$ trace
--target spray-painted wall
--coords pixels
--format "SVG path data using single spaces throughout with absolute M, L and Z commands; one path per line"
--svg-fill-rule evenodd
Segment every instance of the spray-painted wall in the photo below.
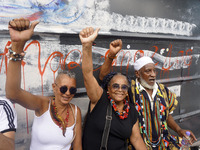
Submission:
M 123 72 L 132 77 L 134 76 L 133 64 L 137 58 L 139 54 L 151 56 L 156 64 L 157 68 L 157 80 L 164 83 L 176 94 L 179 101 L 178 107 L 174 113 L 174 117 L 181 127 L 195 131 L 197 137 L 200 137 L 199 127 L 200 123 L 200 110 L 200 103 L 198 99 L 199 95 L 200 86 L 200 66 L 199 58 L 200 54 L 199 27 L 199 20 L 196 15 L 200 10 L 196 0 L 188 5 L 189 0 L 184 0 L 184 4 L 176 2 L 167 2 L 158 0 L 144 1 L 134 0 L 136 1 L 127 1 L 122 3 L 118 0 L 61 0 L 57 1 L 51 0 L 14 0 L 10 1 L 0 0 L 0 21 L 1 32 L 0 37 L 0 95 L 5 95 L 5 84 L 8 61 L 5 53 L 9 50 L 5 47 L 10 44 L 9 34 L 7 28 L 8 21 L 14 18 L 21 17 L 28 17 L 31 21 L 38 20 L 41 22 L 35 29 L 36 32 L 32 38 L 25 47 L 26 54 L 25 59 L 22 63 L 22 88 L 35 94 L 52 95 L 52 90 L 51 85 L 54 81 L 58 69 L 69 69 L 77 73 L 77 78 L 78 94 L 73 102 L 79 106 L 83 113 L 83 119 L 87 108 L 88 101 L 85 92 L 81 70 L 82 54 L 81 44 L 78 35 L 79 31 L 86 26 L 101 27 L 100 34 L 96 40 L 96 44 L 93 48 L 94 73 L 97 78 L 99 70 L 104 61 L 111 41 L 120 38 L 123 42 L 123 46 L 122 50 L 117 56 L 113 64 L 113 71 Z M 28 149 L 30 142 L 30 135 L 33 116 L 33 112 L 25 109 L 17 104 L 15 104 L 18 115 L 18 127 L 16 139 L 16 149 Z M 198 120 L 194 122 L 194 117 Z

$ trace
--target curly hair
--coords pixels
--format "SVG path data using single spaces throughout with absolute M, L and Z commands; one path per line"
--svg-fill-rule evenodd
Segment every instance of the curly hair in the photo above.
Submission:
M 122 73 L 116 72 L 110 72 L 110 73 L 106 75 L 103 79 L 102 83 L 102 87 L 106 90 L 108 90 L 108 85 L 109 85 L 112 78 L 116 75 L 121 75 L 125 76 L 128 82 L 129 87 L 131 84 L 131 79 L 129 77 Z

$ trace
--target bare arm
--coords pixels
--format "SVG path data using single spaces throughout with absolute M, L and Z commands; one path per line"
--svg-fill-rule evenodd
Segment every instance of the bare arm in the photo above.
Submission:
M 85 87 L 87 91 L 87 94 L 91 102 L 91 106 L 92 104 L 93 106 L 97 103 L 101 96 L 103 92 L 103 90 L 99 85 L 93 74 L 93 69 L 92 52 L 92 44 L 93 42 L 96 38 L 98 34 L 99 29 L 94 30 L 94 29 L 90 27 L 82 30 L 79 35 L 82 45 L 83 58 L 82 61 L 82 69 L 84 81 Z
M 192 132 L 193 131 L 181 129 L 179 125 L 176 123 L 171 114 L 169 114 L 167 121 L 167 125 L 173 130 L 178 133 L 179 136 L 181 137 L 185 136 L 183 137 L 186 137 L 186 131 L 190 131 L 191 135 L 191 139 L 190 144 L 191 144 L 196 141 L 197 141 L 196 137 L 195 136 Z
M 32 94 L 21 89 L 21 60 L 15 61 L 10 59 L 7 72 L 6 85 L 6 97 L 15 101 L 16 102 L 29 109 L 39 111 L 42 106 L 41 101 L 42 97 L 32 95 Z M 18 54 L 22 53 L 26 42 L 27 41 L 31 38 L 34 29 L 38 22 L 33 22 L 30 26 L 30 21 L 27 19 L 22 18 L 18 19 L 15 19 L 11 21 L 10 20 L 9 26 L 8 26 L 12 43 L 12 51 L 16 52 Z
M 122 41 L 120 39 L 116 39 L 118 40 L 113 41 L 110 43 L 110 47 L 108 55 L 105 60 L 104 64 L 102 66 L 100 71 L 99 78 L 100 80 L 104 80 L 103 79 L 106 75 L 110 73 L 111 68 L 113 60 L 118 52 L 121 50 L 122 46 Z
M 11 132 L 2 133 L 4 134 L 0 133 L 0 150 L 14 150 L 15 148 L 15 142 L 14 144 L 15 138 L 15 131 L 9 131 Z
M 139 126 L 138 120 L 134 125 L 132 129 L 132 133 L 130 139 L 131 144 L 135 147 L 136 150 L 143 150 L 147 149 L 145 144 L 141 136 Z
M 77 119 L 76 126 L 75 130 L 76 136 L 73 142 L 73 149 L 78 150 L 82 150 L 82 125 L 81 116 L 81 112 L 79 108 L 78 107 L 77 115 Z

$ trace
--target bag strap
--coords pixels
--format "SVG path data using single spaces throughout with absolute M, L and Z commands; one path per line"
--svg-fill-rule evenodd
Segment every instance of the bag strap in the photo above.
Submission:
M 109 103 L 107 107 L 106 120 L 104 128 L 103 135 L 102 137 L 100 150 L 107 150 L 107 143 L 110 130 L 111 123 L 112 119 L 112 108 L 110 104 Z

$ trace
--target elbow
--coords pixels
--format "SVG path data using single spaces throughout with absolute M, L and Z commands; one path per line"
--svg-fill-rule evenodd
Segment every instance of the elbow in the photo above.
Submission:
M 13 89 L 6 89 L 6 98 L 9 99 L 13 100 L 17 99 L 18 95 L 20 94 L 20 90 L 15 90 L 17 89 L 13 90 L 15 89 L 11 90 Z
M 13 99 L 11 94 L 10 94 L 6 92 L 6 98 L 9 99 Z
M 12 94 L 11 94 L 7 92 L 6 93 L 6 98 L 12 100 L 10 99 L 14 99 L 13 98 Z
M 6 98 L 11 99 L 11 96 L 9 88 L 6 87 L 5 91 L 6 95 Z

